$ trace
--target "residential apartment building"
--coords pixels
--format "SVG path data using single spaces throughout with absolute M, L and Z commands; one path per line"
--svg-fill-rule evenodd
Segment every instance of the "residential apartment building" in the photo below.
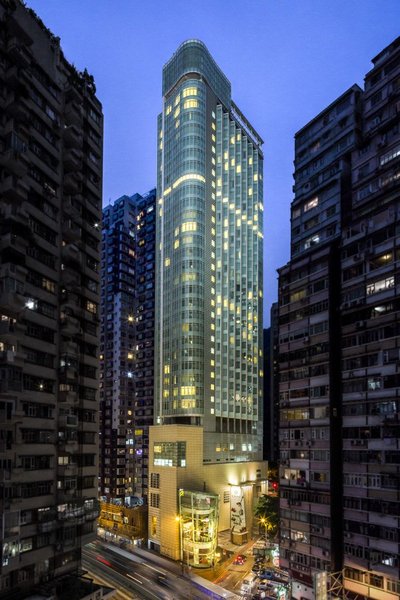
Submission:
M 249 471 L 262 473 L 262 286 L 263 156 L 261 150 L 262 140 L 232 100 L 230 83 L 201 41 L 189 40 L 181 45 L 163 69 L 163 109 L 158 120 L 158 131 L 156 341 L 156 375 L 155 426 L 151 428 L 150 469 L 152 502 L 149 509 L 150 545 L 173 557 L 184 556 L 189 564 L 207 566 L 214 560 L 213 547 L 218 527 L 200 535 L 191 521 L 182 516 L 180 532 L 175 517 L 178 511 L 177 490 L 169 487 L 173 477 L 189 492 L 211 491 L 215 485 L 215 467 L 221 465 L 221 477 L 225 477 L 225 465 L 229 464 L 236 486 L 250 478 Z M 194 439 L 199 440 L 200 459 L 189 456 L 187 450 Z M 237 540 L 246 538 L 248 529 L 245 523 L 237 524 Z M 232 528 L 236 508 L 232 505 Z
M 374 67 L 365 79 L 365 91 L 353 86 L 295 135 L 295 198 L 292 204 L 292 242 L 290 262 L 279 271 L 279 343 L 281 526 L 281 564 L 290 569 L 293 579 L 292 595 L 296 598 L 313 598 L 315 574 L 323 572 L 334 573 L 348 597 L 399 599 L 398 508 L 398 420 L 396 360 L 399 339 L 396 297 L 396 230 L 398 220 L 396 167 L 399 117 L 396 93 L 400 62 L 399 39 L 374 58 Z
M 270 327 L 264 330 L 264 395 L 263 399 L 264 411 L 264 417 L 263 422 L 264 430 L 263 434 L 264 444 L 264 457 L 268 462 L 277 463 L 279 456 L 279 370 L 278 356 L 279 346 L 278 302 L 272 304 L 270 312 Z
M 129 505 L 139 502 L 147 503 L 149 426 L 153 424 L 154 382 L 154 346 L 155 208 L 156 200 L 155 189 L 146 194 L 122 197 L 103 210 L 101 275 L 102 281 L 101 351 L 100 358 L 101 383 L 100 476 L 99 494 L 104 501 L 117 501 Z
M 33 12 L 18 2 L 0 2 L 0 227 L 0 536 L 1 542 L 0 597 L 22 598 L 40 588 L 42 596 L 53 596 L 58 579 L 79 570 L 82 545 L 93 539 L 98 511 L 97 494 L 98 453 L 98 327 L 102 157 L 102 108 L 96 96 L 93 78 L 86 72 L 80 73 L 64 57 L 59 41 Z M 82 597 L 86 583 L 70 582 L 70 597 Z
M 400 37 L 373 59 L 373 68 L 366 74 L 363 99 L 362 144 L 352 153 L 352 219 L 343 229 L 341 256 L 342 289 L 340 301 L 341 305 L 343 468 L 344 585 L 346 589 L 363 596 L 383 600 L 398 600 L 400 596 L 400 402 L 399 394 L 400 386 L 400 205 L 399 201 L 400 179 Z

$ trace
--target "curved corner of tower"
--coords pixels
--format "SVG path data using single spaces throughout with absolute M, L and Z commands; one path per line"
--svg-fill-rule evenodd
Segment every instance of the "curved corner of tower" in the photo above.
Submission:
M 230 104 L 231 86 L 229 81 L 226 77 L 213 58 L 204 42 L 197 39 L 188 39 L 181 43 L 172 56 L 163 67 L 163 88 L 162 90 L 164 98 L 172 90 L 182 77 L 190 73 L 194 73 L 204 78 L 210 86 L 217 94 L 221 101 L 228 105 Z

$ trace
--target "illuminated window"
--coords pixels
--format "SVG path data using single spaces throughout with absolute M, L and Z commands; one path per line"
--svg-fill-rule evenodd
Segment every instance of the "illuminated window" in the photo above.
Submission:
M 88 301 L 86 303 L 86 309 L 87 311 L 92 313 L 93 314 L 97 314 L 97 306 L 95 303 Z
M 168 105 L 166 108 L 166 115 L 169 115 L 171 113 L 172 109 L 171 105 Z
M 170 259 L 168 256 L 165 260 L 165 265 L 167 268 L 170 264 Z
M 193 108 L 197 108 L 198 106 L 198 101 L 196 100 L 185 100 L 183 105 L 184 109 Z
M 189 173 L 191 174 L 187 174 L 180 177 L 172 184 L 172 188 L 174 189 L 179 186 L 179 185 L 185 181 L 191 180 L 195 180 L 200 181 L 204 183 L 206 179 L 202 175 L 194 173 Z M 166 195 L 166 191 L 164 191 L 164 195 Z
M 182 93 L 182 97 L 192 96 L 196 96 L 198 93 L 198 89 L 195 87 L 190 87 L 185 89 L 184 89 Z
M 303 208 L 304 212 L 306 212 L 318 206 L 319 200 L 317 196 L 305 203 Z
M 186 442 L 154 442 L 153 450 L 154 456 L 153 462 L 156 467 L 156 465 L 163 466 L 167 466 L 174 467 L 172 466 L 185 467 L 186 465 Z
M 377 281 L 368 285 L 367 284 L 366 291 L 367 295 L 369 295 L 374 294 L 387 289 L 393 288 L 395 284 L 395 280 L 393 276 Z
M 179 240 L 177 240 L 179 239 L 175 240 L 174 245 L 174 249 L 180 248 L 179 247 Z
M 195 386 L 181 386 L 180 392 L 181 394 L 181 396 L 192 396 L 196 394 L 196 390 Z
M 182 224 L 181 229 L 182 233 L 190 231 L 196 231 L 197 229 L 197 223 L 195 222 L 187 222 Z
M 174 112 L 174 118 L 177 118 L 179 116 L 180 112 L 180 107 L 177 107 Z
M 389 152 L 380 157 L 380 166 L 382 166 L 391 161 L 398 158 L 400 155 L 400 145 L 397 145 Z
M 320 241 L 320 237 L 319 235 L 315 235 L 305 240 L 304 245 L 304 249 L 307 249 L 319 243 Z

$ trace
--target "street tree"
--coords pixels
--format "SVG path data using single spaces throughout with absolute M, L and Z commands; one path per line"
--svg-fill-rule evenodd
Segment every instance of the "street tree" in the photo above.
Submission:
M 255 508 L 255 516 L 258 517 L 260 525 L 264 528 L 265 532 L 270 538 L 274 538 L 278 532 L 279 520 L 278 512 L 279 506 L 279 500 L 277 497 L 264 495 L 259 496 L 258 502 Z

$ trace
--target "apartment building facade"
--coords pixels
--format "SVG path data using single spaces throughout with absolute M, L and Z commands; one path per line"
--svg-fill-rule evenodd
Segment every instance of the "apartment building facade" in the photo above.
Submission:
M 399 347 L 400 237 L 400 37 L 373 59 L 373 68 L 366 74 L 363 98 L 362 143 L 352 154 L 352 220 L 344 227 L 341 248 L 342 291 L 340 300 L 341 316 L 342 375 L 343 501 L 344 583 L 346 589 L 365 597 L 396 600 L 400 597 L 400 493 L 400 398 Z
M 104 501 L 118 501 L 128 505 L 140 502 L 147 504 L 148 452 L 148 427 L 153 424 L 154 382 L 154 348 L 155 208 L 156 200 L 155 189 L 144 195 L 124 196 L 103 209 L 102 262 L 102 319 L 100 364 L 101 378 L 100 482 L 99 493 Z
M 1 213 L 0 338 L 0 523 L 1 532 L 0 596 L 21 598 L 41 587 L 42 593 L 52 594 L 58 577 L 78 572 L 82 545 L 93 539 L 98 510 L 97 495 L 98 448 L 98 328 L 102 158 L 102 108 L 96 96 L 93 78 L 86 72 L 80 73 L 64 58 L 59 41 L 35 14 L 20 3 L 0 2 L 1 35 L 0 84 L 0 209 Z
M 357 85 L 351 88 L 295 135 L 295 198 L 292 204 L 292 242 L 290 262 L 279 271 L 280 382 L 281 558 L 283 566 L 290 569 L 293 579 L 292 595 L 296 598 L 312 598 L 317 573 L 336 573 L 336 580 L 349 597 L 397 599 L 399 567 L 398 542 L 398 420 L 396 360 L 398 341 L 396 305 L 396 226 L 398 218 L 396 165 L 398 138 L 398 107 L 396 100 L 399 62 L 399 44 L 397 40 L 374 59 L 374 69 L 366 76 L 364 92 Z

